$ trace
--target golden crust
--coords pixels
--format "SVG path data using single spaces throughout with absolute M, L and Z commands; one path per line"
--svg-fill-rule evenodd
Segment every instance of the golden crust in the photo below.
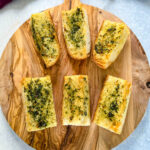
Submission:
M 103 28 L 105 28 L 104 25 L 105 22 L 107 22 L 111 24 L 111 23 L 115 23 L 117 26 L 117 24 L 124 25 L 124 28 L 126 29 L 124 29 L 126 33 L 123 34 L 125 34 L 124 37 L 125 35 L 124 39 L 125 41 L 121 41 L 117 46 L 119 45 L 119 49 L 117 51 L 113 56 L 111 59 L 112 52 L 115 50 L 111 50 L 113 51 L 107 54 L 105 59 L 101 58 L 100 58 L 97 56 L 101 54 L 97 54 L 95 51 L 95 46 L 93 46 L 92 51 L 93 60 L 99 67 L 103 69 L 107 69 L 116 59 L 120 53 L 123 48 L 123 47 L 125 43 L 129 34 L 129 30 L 127 26 L 126 25 L 122 23 L 112 22 L 107 20 L 103 20 L 102 24 L 100 28 L 97 36 L 95 41 L 95 45 L 97 43 L 99 36 Z
M 131 83 L 130 83 L 125 80 L 121 80 L 123 79 L 117 78 L 115 76 L 115 78 L 109 75 L 108 75 L 105 80 L 104 83 L 103 88 L 102 88 L 99 100 L 97 106 L 94 116 L 94 120 L 93 118 L 94 123 L 95 123 L 101 127 L 102 127 L 108 130 L 117 134 L 121 134 L 122 130 L 125 120 L 127 112 L 128 105 L 130 97 L 131 89 Z M 126 99 L 126 101 L 124 101 L 122 105 L 120 105 L 119 109 L 121 110 L 117 115 L 117 112 L 115 118 L 118 114 L 121 115 L 120 120 L 121 121 L 116 121 L 115 123 L 115 121 L 111 124 L 112 123 L 108 120 L 107 119 L 109 118 L 98 118 L 100 112 L 101 114 L 102 110 L 102 107 L 100 111 L 100 108 L 98 106 L 102 105 L 104 101 L 103 100 L 104 94 L 102 93 L 105 93 L 105 88 L 107 84 L 107 81 L 111 79 L 110 78 L 119 80 L 123 81 L 124 88 L 123 91 L 123 95 L 122 99 Z M 106 111 L 106 108 L 105 109 Z
M 41 55 L 41 54 L 38 49 L 37 45 L 35 43 L 36 50 L 38 53 L 38 55 L 39 53 L 47 68 L 48 68 L 52 66 L 56 63 L 60 56 L 60 47 L 57 35 L 56 29 L 52 19 L 52 17 L 49 10 L 47 10 L 40 13 L 45 13 L 45 15 L 49 18 L 49 22 L 53 25 L 55 31 L 54 35 L 56 36 L 54 38 L 57 44 L 58 48 L 57 51 L 58 49 L 58 54 L 56 58 L 55 57 L 55 61 L 51 62 L 47 59 L 48 60 L 44 59 L 43 58 Z M 32 19 L 30 19 L 30 27 L 32 35 L 33 35 L 31 24 L 32 24 Z M 33 14 L 31 17 L 34 15 L 35 15 L 37 14 Z
M 97 57 L 93 57 L 93 62 L 99 66 L 99 67 L 103 69 L 107 69 L 106 64 L 106 62 L 101 60 L 101 61 L 97 59 L 95 58 Z

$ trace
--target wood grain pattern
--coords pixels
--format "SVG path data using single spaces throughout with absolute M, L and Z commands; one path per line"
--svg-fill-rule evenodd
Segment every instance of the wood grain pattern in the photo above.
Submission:
M 148 62 L 144 50 L 136 37 L 131 31 L 131 36 L 126 43 L 124 48 L 118 58 L 107 70 L 103 70 L 96 66 L 92 60 L 92 56 L 85 60 L 79 61 L 71 59 L 67 53 L 62 32 L 61 10 L 68 10 L 80 4 L 80 0 L 65 0 L 64 4 L 55 7 L 50 9 L 55 26 L 57 31 L 61 49 L 60 59 L 58 61 L 53 67 L 46 69 L 38 54 L 36 53 L 34 44 L 29 27 L 29 21 L 27 21 L 17 30 L 9 41 L 0 60 L 0 79 L 1 77 L 0 86 L 0 100 L 3 112 L 10 125 L 20 138 L 30 145 L 38 150 L 107 150 L 117 145 L 127 138 L 137 126 L 143 116 L 147 106 L 150 93 L 150 70 Z M 61 121 L 62 94 L 63 80 L 64 75 L 71 75 L 73 74 L 86 74 L 89 76 L 91 108 L 91 116 L 92 118 L 95 111 L 103 81 L 106 75 L 109 74 L 126 79 L 133 82 L 132 94 L 129 105 L 126 121 L 121 135 L 117 135 L 97 126 L 93 123 L 88 127 L 62 126 Z M 50 128 L 42 131 L 28 133 L 26 129 L 25 117 L 21 95 L 21 81 L 23 77 L 37 77 L 47 75 L 47 74 L 51 76 L 53 87 L 55 107 L 57 116 L 58 126 L 54 128 Z M 97 35 L 99 29 L 104 18 L 114 21 L 121 21 L 117 17 L 101 9 L 82 4 L 88 12 L 92 46 Z

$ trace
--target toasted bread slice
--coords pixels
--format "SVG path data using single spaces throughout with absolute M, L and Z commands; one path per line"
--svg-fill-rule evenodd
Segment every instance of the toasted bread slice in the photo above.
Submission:
M 131 89 L 131 85 L 128 81 L 118 78 L 111 76 L 107 76 L 106 80 L 104 84 L 97 107 L 94 118 L 94 122 L 98 125 L 106 129 L 118 134 L 121 134 L 123 126 L 125 121 L 128 105 L 130 97 Z
M 40 54 L 47 68 L 55 64 L 59 57 L 60 53 L 60 49 L 58 40 L 55 28 L 50 14 L 50 11 L 47 10 L 39 13 L 37 13 L 32 15 L 30 19 L 30 26 L 32 33 L 35 45 L 36 45 L 37 49 L 37 50 Z
M 85 75 L 75 75 L 71 76 L 65 76 L 64 79 L 64 83 L 63 100 L 62 113 L 63 125 L 69 125 L 82 126 L 86 126 L 90 125 L 90 107 L 89 92 L 88 81 L 88 77 Z
M 55 112 L 53 100 L 52 85 L 51 80 L 49 76 L 45 76 L 47 77 L 33 78 L 24 78 L 22 82 L 23 86 L 23 90 L 22 92 L 24 103 L 25 108 L 26 118 L 27 131 L 35 131 L 44 129 L 49 127 L 53 127 L 57 125 Z
M 79 60 L 87 58 L 89 56 L 91 44 L 90 41 L 90 34 L 88 20 L 88 16 L 86 10 L 80 6 L 81 7 L 77 7 L 68 11 L 63 11 L 62 13 L 62 17 L 63 31 L 66 44 L 69 55 L 73 58 Z
M 130 33 L 128 28 L 124 23 L 120 23 L 114 22 L 108 20 L 104 20 L 104 21 L 102 25 L 98 34 L 98 37 L 96 38 L 95 45 L 93 51 L 93 59 L 96 64 L 100 67 L 104 69 L 108 68 L 116 59 L 120 53 L 123 48 L 128 37 Z

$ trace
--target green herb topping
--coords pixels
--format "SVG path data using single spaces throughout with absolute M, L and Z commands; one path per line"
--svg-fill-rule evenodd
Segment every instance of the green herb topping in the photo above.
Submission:
M 48 123 L 48 117 L 54 113 L 49 109 L 50 107 L 50 100 L 52 96 L 51 88 L 51 84 L 48 82 L 47 81 L 46 86 L 43 86 L 40 81 L 39 79 L 35 80 L 30 79 L 32 80 L 28 83 L 26 88 L 24 88 L 24 91 L 27 98 L 28 103 L 27 110 L 30 115 L 31 115 L 33 120 L 37 123 L 37 128 L 46 127 Z
M 84 17 L 83 10 L 79 8 L 77 8 L 75 12 L 70 16 L 68 16 L 67 23 L 69 27 L 69 30 L 66 30 L 66 31 L 71 42 L 76 48 L 80 48 L 82 44 L 83 45 L 85 44 L 83 32 L 82 29 L 83 31 L 82 27 L 84 22 Z

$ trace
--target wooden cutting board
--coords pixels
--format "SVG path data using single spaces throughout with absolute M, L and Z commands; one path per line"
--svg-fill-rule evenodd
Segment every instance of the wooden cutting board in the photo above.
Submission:
M 65 0 L 64 4 L 58 6 L 50 9 L 54 23 L 56 27 L 61 49 L 61 55 L 59 60 L 53 67 L 46 69 L 38 54 L 36 53 L 34 43 L 30 31 L 29 24 L 29 20 L 27 21 L 17 30 L 9 41 L 0 60 L 0 98 L 2 110 L 7 120 L 12 128 L 21 139 L 31 146 L 39 150 L 105 150 L 113 148 L 124 140 L 132 133 L 139 123 L 143 116 L 147 106 L 150 93 L 150 70 L 146 55 L 140 43 L 131 30 L 131 36 L 127 41 L 123 50 L 116 61 L 106 70 L 101 69 L 94 64 L 91 55 L 87 60 L 77 61 L 70 58 L 67 53 L 62 32 L 61 10 L 68 10 L 80 4 L 80 0 Z M 121 135 L 117 135 L 97 126 L 93 123 L 88 127 L 62 126 L 61 123 L 62 91 L 63 83 L 63 77 L 66 75 L 71 75 L 74 74 L 86 74 L 89 76 L 91 108 L 91 117 L 93 117 L 105 76 L 109 74 L 126 79 L 132 83 L 132 94 L 124 127 Z M 52 79 L 54 98 L 55 106 L 57 117 L 58 125 L 57 127 L 35 132 L 27 132 L 26 128 L 25 117 L 21 95 L 21 81 L 23 77 L 36 77 L 43 76 L 46 75 L 50 75 Z M 92 46 L 102 22 L 104 18 L 118 22 L 122 21 L 115 16 L 101 9 L 87 5 L 82 4 L 88 13 L 91 36 L 91 42 Z

